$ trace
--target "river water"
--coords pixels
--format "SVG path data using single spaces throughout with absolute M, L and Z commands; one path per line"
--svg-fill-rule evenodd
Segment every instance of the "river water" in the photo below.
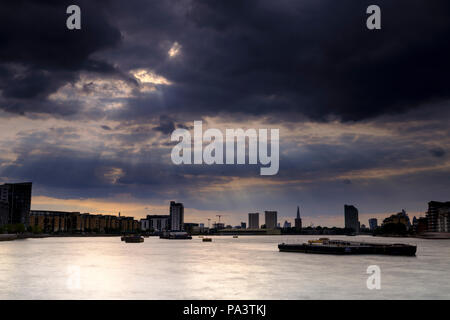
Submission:
M 417 244 L 417 257 L 366 256 L 337 256 L 279 252 L 276 245 L 280 242 L 303 242 L 316 237 L 308 236 L 241 236 L 237 239 L 227 236 L 215 236 L 210 244 L 196 237 L 191 240 L 165 240 L 154 237 L 146 238 L 144 243 L 126 244 L 117 237 L 28 239 L 0 243 L 0 299 L 450 299 L 450 240 L 437 240 L 336 236 L 332 239 L 362 240 L 376 242 L 397 242 Z M 369 276 L 366 269 L 373 264 L 380 267 L 380 289 L 369 290 L 366 283 Z

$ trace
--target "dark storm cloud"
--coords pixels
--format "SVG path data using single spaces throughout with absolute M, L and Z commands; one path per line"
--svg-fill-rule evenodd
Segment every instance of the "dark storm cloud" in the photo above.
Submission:
M 109 1 L 77 1 L 78 6 L 82 7 L 82 29 L 75 31 L 67 30 L 66 25 L 66 8 L 73 2 L 61 1 L 28 1 L 24 0 L 14 1 L 2 1 L 0 12 L 0 85 L 2 96 L 0 107 L 10 112 L 21 113 L 25 112 L 52 113 L 51 110 L 46 110 L 45 104 L 57 114 L 70 114 L 74 112 L 61 110 L 52 102 L 47 100 L 48 95 L 54 92 L 63 85 L 76 79 L 80 70 L 109 74 L 117 73 L 114 67 L 106 61 L 91 56 L 98 51 L 118 44 L 121 36 L 119 30 L 110 24 L 104 12 Z
M 322 121 L 334 115 L 345 120 L 360 120 L 385 114 L 405 111 L 429 103 L 447 100 L 450 96 L 450 88 L 445 81 L 450 70 L 449 53 L 450 21 L 447 16 L 450 6 L 449 1 L 377 1 L 382 9 L 382 30 L 369 31 L 365 26 L 369 1 L 218 1 L 178 1 L 174 4 L 136 2 L 128 8 L 120 6 L 121 12 L 136 19 L 118 17 L 119 25 L 135 36 L 130 42 L 134 52 L 124 51 L 134 59 L 123 63 L 134 67 L 138 65 L 149 68 L 173 81 L 175 85 L 159 88 L 164 99 L 153 97 L 132 101 L 120 117 L 135 117 L 135 109 L 142 110 L 144 117 L 151 117 L 154 111 L 182 112 L 194 116 L 224 112 L 257 115 L 276 114 L 283 119 L 296 119 L 295 114 L 303 114 Z M 182 46 L 180 55 L 170 60 L 166 52 L 176 40 Z M 159 19 L 145 19 L 148 14 Z
M 124 135 L 105 133 L 104 141 L 119 141 L 120 145 L 91 147 L 92 148 L 66 147 L 80 140 L 79 132 L 74 128 L 51 128 L 49 129 L 18 134 L 13 150 L 17 155 L 16 160 L 0 164 L 0 177 L 10 179 L 31 180 L 48 191 L 53 190 L 63 197 L 105 197 L 130 192 L 137 198 L 144 199 L 153 198 L 157 199 L 169 193 L 175 194 L 192 202 L 199 201 L 198 196 L 191 193 L 202 188 L 208 188 L 228 182 L 237 177 L 241 178 L 260 179 L 261 183 L 252 186 L 252 190 L 267 189 L 290 193 L 292 185 L 318 189 L 331 183 L 338 188 L 351 185 L 355 187 L 366 185 L 369 178 L 364 178 L 364 171 L 382 168 L 392 170 L 437 165 L 442 161 L 438 158 L 430 158 L 427 148 L 419 144 L 414 145 L 406 141 L 385 141 L 384 137 L 379 138 L 368 136 L 353 137 L 344 135 L 335 144 L 313 143 L 297 148 L 285 145 L 281 148 L 289 151 L 281 154 L 279 174 L 269 179 L 259 176 L 259 165 L 246 166 L 238 165 L 201 166 L 195 165 L 176 166 L 166 159 L 171 149 L 155 148 L 142 148 L 139 143 L 145 146 L 152 131 L 139 130 Z M 268 180 L 283 182 L 274 189 L 263 183 Z M 345 176 L 362 170 L 362 179 L 357 173 L 351 181 Z M 233 192 L 233 188 L 224 188 L 223 192 Z M 187 184 L 190 188 L 178 188 Z M 133 147 L 133 152 L 129 152 L 129 147 Z M 117 176 L 109 174 L 118 172 Z M 387 177 L 379 176 L 383 180 Z M 277 196 L 271 195 L 271 199 Z
M 450 88 L 445 83 L 450 70 L 449 53 L 450 21 L 447 16 L 450 6 L 449 1 L 437 0 L 431 2 L 408 0 L 391 1 L 381 0 L 376 3 L 382 8 L 382 30 L 370 31 L 365 28 L 367 1 L 312 1 L 224 0 L 132 1 L 77 1 L 82 10 L 82 31 L 69 31 L 65 26 L 65 9 L 69 2 L 50 1 L 5 1 L 0 12 L 0 82 L 3 100 L 0 107 L 12 112 L 40 111 L 42 105 L 49 102 L 46 97 L 63 85 L 76 79 L 80 70 L 99 72 L 104 74 L 119 73 L 123 77 L 132 68 L 148 68 L 172 81 L 174 85 L 158 87 L 159 94 L 129 99 L 125 109 L 112 115 L 118 120 L 142 120 L 176 112 L 192 117 L 223 113 L 257 115 L 274 115 L 278 118 L 294 120 L 303 115 L 319 120 L 337 117 L 347 120 L 360 120 L 385 114 L 405 111 L 429 103 L 444 101 L 450 97 Z M 179 56 L 171 58 L 166 53 L 176 41 L 181 47 Z M 66 111 L 54 106 L 56 114 L 73 114 L 75 110 Z M 122 32 L 124 41 L 119 47 Z

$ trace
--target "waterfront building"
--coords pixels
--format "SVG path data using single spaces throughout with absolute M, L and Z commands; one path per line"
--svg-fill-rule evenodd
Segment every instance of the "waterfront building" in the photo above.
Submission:
M 291 228 L 291 223 L 286 220 L 284 223 L 283 227 L 284 229 L 288 229 Z
M 128 233 L 132 232 L 137 231 L 137 227 L 139 224 L 136 220 L 136 225 L 133 217 L 128 217 L 120 216 L 119 220 L 120 230 L 123 233 Z
M 149 220 L 145 219 L 140 219 L 140 223 L 141 225 L 140 229 L 143 231 L 148 231 L 149 229 Z
M 31 210 L 29 218 L 29 226 L 35 227 L 39 230 L 45 233 L 62 232 L 67 232 L 68 223 L 67 221 L 69 216 L 67 212 L 55 211 Z
M 345 223 L 345 228 L 347 229 L 351 229 L 358 234 L 359 230 L 358 210 L 355 206 L 351 205 L 344 205 Z
M 409 217 L 405 210 L 402 210 L 402 211 L 396 214 L 394 214 L 388 217 L 383 220 L 383 225 L 390 224 L 396 224 L 401 223 L 399 224 L 404 224 L 407 230 L 411 227 L 411 225 Z
M 92 232 L 99 233 L 107 233 L 134 232 L 140 230 L 140 223 L 132 217 L 119 217 L 111 215 L 95 215 L 87 213 L 40 210 L 31 210 L 29 217 L 29 225 L 42 232 L 47 233 L 65 232 L 70 233 Z
M 9 207 L 8 202 L 6 202 L 0 201 L 0 226 L 7 225 L 9 221 Z M 0 191 L 2 190 L 0 187 Z
M 295 228 L 297 231 L 301 231 L 302 229 L 302 220 L 300 216 L 300 210 L 298 205 L 297 208 L 297 213 L 295 221 Z
M 189 234 L 198 234 L 200 231 L 199 224 L 197 223 L 184 223 L 184 225 L 183 230 L 184 230 Z
M 450 232 L 450 202 L 444 202 L 432 201 L 428 203 L 428 210 L 426 214 L 427 222 L 428 225 L 427 230 L 429 232 L 443 232 L 447 233 Z
M 11 224 L 23 224 L 28 226 L 31 203 L 32 183 L 30 182 L 23 183 L 7 183 L 0 186 L 0 225 Z
M 220 230 L 225 229 L 225 224 L 223 223 L 213 223 L 213 229 L 215 229 Z
M 247 227 L 247 226 L 246 222 L 241 222 L 241 226 L 240 224 L 241 229 L 246 229 Z
M 148 230 L 154 232 L 160 232 L 169 230 L 169 224 L 170 216 L 168 215 L 147 215 L 146 219 L 148 226 Z
M 424 233 L 428 231 L 428 221 L 427 217 L 419 217 L 421 218 L 417 219 L 417 223 L 416 230 L 415 228 L 416 233 L 420 234 Z
M 170 230 L 175 231 L 181 231 L 183 230 L 184 218 L 184 207 L 182 203 L 176 203 L 175 201 L 171 201 L 170 204 Z
M 273 229 L 277 228 L 277 211 L 265 211 L 265 221 L 266 229 Z
M 248 226 L 249 224 L 249 229 L 259 229 L 259 213 L 249 213 L 248 216 L 249 221 Z
M 376 218 L 373 218 L 369 219 L 369 227 L 371 231 L 372 229 L 372 231 L 376 229 L 378 226 L 378 222 Z

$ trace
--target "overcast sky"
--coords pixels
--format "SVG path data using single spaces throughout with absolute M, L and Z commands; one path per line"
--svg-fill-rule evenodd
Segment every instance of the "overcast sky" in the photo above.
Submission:
M 222 213 L 225 223 L 236 224 L 247 219 L 247 212 L 278 210 L 280 223 L 293 218 L 298 204 L 306 224 L 343 226 L 343 204 L 353 204 L 359 208 L 363 224 L 371 216 L 382 217 L 405 208 L 412 215 L 423 214 L 429 200 L 450 201 L 449 119 L 450 75 L 450 2 L 446 0 L 421 1 L 307 0 L 241 0 L 112 1 L 6 0 L 0 4 L 0 182 L 33 181 L 32 208 L 132 215 L 139 218 L 147 214 L 167 214 L 169 200 L 185 203 L 186 222 L 206 222 Z M 194 120 L 203 120 L 205 128 L 280 128 L 280 171 L 276 176 L 259 176 L 259 165 L 174 166 L 170 158 L 172 146 L 170 136 L 175 128 L 191 128 Z M 382 9 L 382 30 L 370 31 L 366 28 L 366 6 L 375 3 Z M 81 6 L 82 30 L 67 30 L 66 9 L 71 3 Z

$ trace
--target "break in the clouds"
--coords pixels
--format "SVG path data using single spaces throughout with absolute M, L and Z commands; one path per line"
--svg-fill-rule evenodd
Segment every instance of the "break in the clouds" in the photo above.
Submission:
M 300 203 L 308 216 L 340 215 L 344 203 L 354 203 L 364 212 L 380 213 L 406 208 L 412 211 L 423 211 L 428 200 L 445 200 L 449 192 L 448 128 L 450 88 L 448 84 L 450 45 L 450 4 L 445 0 L 425 1 L 376 1 L 382 10 L 382 30 L 370 31 L 366 28 L 366 7 L 374 3 L 363 0 L 241 1 L 208 0 L 146 1 L 76 1 L 82 12 L 82 30 L 67 30 L 66 23 L 68 1 L 2 1 L 0 8 L 0 175 L 3 181 L 32 180 L 35 184 L 34 195 L 61 199 L 107 199 L 118 197 L 130 206 L 163 205 L 172 198 L 180 201 L 197 213 L 196 219 L 204 219 L 199 212 L 230 211 L 229 222 L 237 222 L 248 211 L 278 209 L 282 216 L 294 215 L 296 206 Z M 210 128 L 280 128 L 280 170 L 277 176 L 260 178 L 257 166 L 174 166 L 170 160 L 170 133 L 177 128 L 191 128 L 194 120 L 202 120 Z

